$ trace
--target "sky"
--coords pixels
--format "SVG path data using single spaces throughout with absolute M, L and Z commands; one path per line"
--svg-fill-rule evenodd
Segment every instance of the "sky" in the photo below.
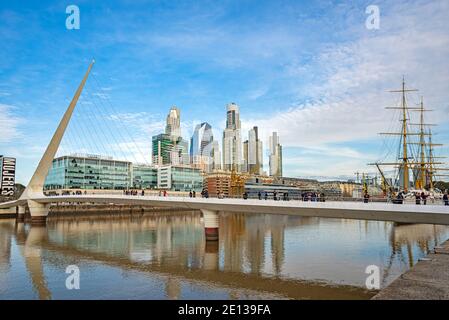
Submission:
M 398 148 L 393 142 L 377 134 L 399 128 L 398 114 L 385 108 L 399 104 L 399 96 L 388 91 L 400 88 L 403 75 L 408 87 L 420 90 L 409 95 L 409 105 L 414 106 L 424 95 L 425 106 L 435 111 L 426 113 L 426 122 L 436 123 L 434 141 L 447 144 L 449 136 L 449 52 L 449 1 L 398 0 L 394 1 L 245 1 L 149 1 L 139 0 L 107 1 L 0 1 L 0 154 L 17 158 L 17 181 L 26 184 L 30 178 L 57 125 L 92 59 L 96 61 L 58 154 L 81 152 L 107 155 L 137 162 L 150 162 L 151 136 L 163 131 L 165 118 L 171 106 L 176 105 L 181 111 L 182 135 L 189 140 L 196 124 L 206 121 L 212 125 L 215 138 L 221 142 L 226 114 L 226 103 L 235 102 L 240 106 L 243 141 L 251 127 L 258 126 L 265 148 L 271 132 L 278 131 L 283 149 L 284 176 L 311 177 L 323 179 L 353 179 L 355 172 L 376 172 L 368 163 L 385 159 Z M 80 11 L 80 29 L 66 29 L 67 5 L 77 5 Z M 380 14 L 379 29 L 366 28 L 367 8 L 376 4 Z M 436 153 L 449 156 L 449 149 L 446 144 Z M 268 171 L 268 159 L 265 152 L 264 170 Z

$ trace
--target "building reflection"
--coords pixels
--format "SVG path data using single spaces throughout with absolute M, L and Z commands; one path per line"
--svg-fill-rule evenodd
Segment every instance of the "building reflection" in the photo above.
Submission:
M 448 228 L 443 226 L 423 225 L 395 225 L 390 223 L 347 220 L 330 221 L 325 219 L 253 214 L 220 213 L 220 242 L 205 241 L 203 226 L 199 212 L 191 212 L 175 212 L 147 215 L 117 217 L 113 215 L 107 215 L 83 217 L 49 217 L 46 227 L 28 226 L 22 223 L 0 222 L 0 269 L 6 275 L 10 267 L 12 241 L 13 237 L 23 259 L 34 289 L 39 299 L 51 299 L 52 295 L 48 288 L 43 266 L 46 263 L 53 263 L 50 256 L 56 254 L 70 257 L 74 259 L 86 258 L 126 268 L 130 267 L 164 274 L 166 298 L 177 299 L 182 297 L 182 282 L 185 277 L 201 281 L 216 281 L 230 284 L 230 288 L 240 285 L 259 289 L 274 290 L 276 283 L 269 282 L 265 277 L 269 275 L 285 288 L 299 286 L 297 282 L 291 283 L 284 273 L 286 233 L 288 229 L 319 229 L 320 223 L 331 223 L 349 226 L 358 225 L 359 233 L 365 235 L 382 233 L 389 236 L 390 256 L 386 261 L 384 273 L 388 275 L 395 260 L 399 259 L 410 266 L 414 264 L 417 256 L 423 256 L 429 249 L 442 241 L 444 236 L 448 234 Z M 242 291 L 229 289 L 228 293 L 230 298 L 242 297 Z M 290 295 L 297 298 L 296 293 L 306 289 L 302 287 L 298 289 L 292 289 Z M 252 277 L 242 278 L 246 274 Z

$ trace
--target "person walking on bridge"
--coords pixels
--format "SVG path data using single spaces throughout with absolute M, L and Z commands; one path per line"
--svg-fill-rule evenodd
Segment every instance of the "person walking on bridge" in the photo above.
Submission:
M 448 191 L 446 190 L 443 196 L 443 201 L 445 206 L 449 206 L 449 200 Z
M 369 201 L 370 196 L 369 196 L 368 192 L 365 192 L 364 195 L 364 203 L 368 203 Z
M 421 201 L 421 197 L 419 193 L 415 192 L 415 193 L 414 195 L 416 200 L 415 201 L 416 205 L 420 205 Z
M 258 193 L 258 199 L 261 200 L 262 199 L 262 195 L 260 191 Z
M 421 198 L 424 206 L 425 204 L 426 206 L 427 200 L 427 196 L 423 191 L 421 194 Z

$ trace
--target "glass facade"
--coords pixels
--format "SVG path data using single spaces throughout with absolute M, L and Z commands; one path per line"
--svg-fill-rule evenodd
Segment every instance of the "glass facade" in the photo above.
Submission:
M 203 187 L 203 178 L 201 170 L 195 168 L 184 166 L 166 166 L 158 168 L 158 188 L 176 191 L 187 191 L 194 190 L 197 192 L 201 192 Z
M 63 156 L 53 160 L 53 164 L 47 176 L 45 184 L 45 190 L 71 189 L 98 189 L 121 190 L 133 188 L 140 189 L 163 189 L 177 191 L 187 191 L 194 190 L 200 192 L 203 186 L 203 179 L 201 171 L 198 169 L 186 166 L 174 166 L 170 165 L 166 166 L 154 167 L 146 165 L 132 164 L 131 162 L 121 161 L 90 156 Z
M 157 188 L 157 168 L 144 165 L 132 165 L 132 184 L 134 188 L 143 189 L 153 189 Z
M 65 156 L 54 159 L 46 179 L 45 186 L 45 190 L 62 189 L 126 189 L 131 187 L 130 182 L 131 164 L 130 162 L 108 159 L 97 157 Z

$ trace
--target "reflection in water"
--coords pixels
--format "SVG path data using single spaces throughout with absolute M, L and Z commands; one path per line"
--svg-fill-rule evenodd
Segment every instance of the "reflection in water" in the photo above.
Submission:
M 366 265 L 379 265 L 383 271 L 383 286 L 387 285 L 435 246 L 449 237 L 449 227 L 429 225 L 396 225 L 386 222 L 309 218 L 282 216 L 224 213 L 220 214 L 220 242 L 205 241 L 201 215 L 197 212 L 170 213 L 121 217 L 103 215 L 87 217 L 49 217 L 47 227 L 32 227 L 10 220 L 0 220 L 0 299 L 28 298 L 47 299 L 70 299 L 74 298 L 95 299 L 122 298 L 159 299 L 231 299 L 264 298 L 367 299 L 376 293 L 364 289 Z M 79 265 L 81 272 L 81 290 L 67 290 L 65 286 L 65 268 L 71 264 Z

